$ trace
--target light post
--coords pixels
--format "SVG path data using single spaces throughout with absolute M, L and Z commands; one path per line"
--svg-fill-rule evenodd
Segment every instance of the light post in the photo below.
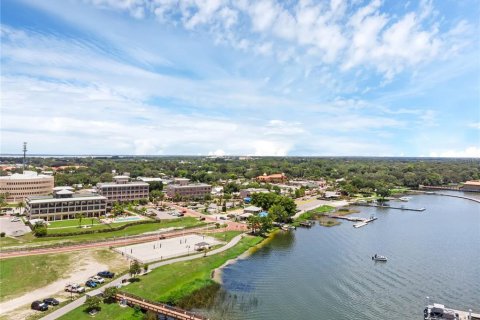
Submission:
M 472 319 L 471 312 L 472 314 L 472 309 L 467 310 L 469 311 L 469 313 L 468 320 L 471 320 Z

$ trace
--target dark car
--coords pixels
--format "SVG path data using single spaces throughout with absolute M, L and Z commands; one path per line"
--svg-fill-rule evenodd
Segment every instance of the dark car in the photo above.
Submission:
M 47 298 L 43 300 L 44 303 L 48 305 L 55 306 L 59 305 L 59 301 L 54 298 L 50 297 L 52 298 Z
M 39 311 L 44 311 L 48 310 L 48 305 L 45 303 L 41 301 L 33 301 L 31 305 L 31 309 Z
M 104 278 L 113 278 L 115 275 L 116 274 L 108 271 L 102 271 L 97 274 L 97 275 Z
M 91 288 L 93 288 L 97 287 L 97 283 L 96 282 L 92 280 L 87 280 L 89 281 L 86 281 L 85 285 Z
M 184 213 L 178 213 L 177 216 L 179 217 L 183 217 L 184 215 Z

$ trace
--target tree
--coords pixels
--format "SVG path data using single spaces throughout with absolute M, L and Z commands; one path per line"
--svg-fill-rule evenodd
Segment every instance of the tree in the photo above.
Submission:
M 20 216 L 23 212 L 23 208 L 25 207 L 25 203 L 22 201 L 17 204 L 17 208 L 21 209 L 19 210 L 20 212 Z
M 45 224 L 41 223 L 36 223 L 36 224 L 32 226 L 35 236 L 40 237 L 46 236 L 48 231 L 47 232 L 47 227 Z
M 118 202 L 116 202 L 113 206 L 112 210 L 111 211 L 115 216 L 120 215 L 124 213 L 125 207 L 124 205 Z
M 253 215 L 247 218 L 247 224 L 250 229 L 251 229 L 253 234 L 255 234 L 259 231 L 260 231 L 261 226 L 261 222 L 260 217 Z
M 136 275 L 140 274 L 141 270 L 141 266 L 139 262 L 136 260 L 134 260 L 132 264 L 130 266 L 129 272 L 132 277 L 135 278 L 136 276 Z
M 377 188 L 376 193 L 380 196 L 382 201 L 384 201 L 387 196 L 388 198 L 391 194 L 391 190 L 384 186 L 383 186 Z
M 0 194 L 0 208 L 1 208 L 7 205 L 6 199 L 7 195 L 5 194 Z
M 278 204 L 275 204 L 270 208 L 268 212 L 268 216 L 274 221 L 281 222 L 287 222 L 289 218 L 289 214 L 287 212 L 284 207 Z
M 116 301 L 116 294 L 118 293 L 118 289 L 115 287 L 109 287 L 105 289 L 103 295 L 104 299 L 104 303 L 112 303 Z
M 81 223 L 83 218 L 85 217 L 85 213 L 83 212 L 79 212 L 75 214 L 75 218 L 79 220 L 79 227 L 81 227 Z
M 149 266 L 148 264 L 144 264 L 143 267 L 144 272 L 145 274 L 148 270 Z
M 94 310 L 98 310 L 100 309 L 100 305 L 102 301 L 102 299 L 98 296 L 88 296 L 86 300 L 87 310 L 89 311 Z

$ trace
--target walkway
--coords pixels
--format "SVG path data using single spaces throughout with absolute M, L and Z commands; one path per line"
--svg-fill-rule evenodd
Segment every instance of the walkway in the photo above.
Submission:
M 44 317 L 40 320 L 52 320 L 56 319 L 77 308 L 84 304 L 86 300 L 86 296 L 82 296 L 76 300 Z M 163 266 L 179 262 L 191 260 L 203 257 L 205 254 L 203 253 L 177 258 L 171 260 L 163 261 L 151 264 L 149 267 L 152 270 L 157 268 Z M 126 274 L 112 281 L 100 288 L 87 293 L 91 296 L 101 294 L 105 288 L 115 286 L 121 285 L 122 281 L 130 278 L 130 274 Z M 231 248 L 237 244 L 242 238 L 244 234 L 240 234 L 232 239 L 231 241 L 224 246 L 220 248 L 207 252 L 207 256 L 213 255 L 222 252 Z

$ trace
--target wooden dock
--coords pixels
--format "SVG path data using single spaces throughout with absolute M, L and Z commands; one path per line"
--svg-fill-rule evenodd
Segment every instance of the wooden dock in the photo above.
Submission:
M 137 296 L 128 293 L 122 292 L 116 293 L 116 300 L 124 303 L 130 306 L 137 306 L 144 310 L 149 310 L 165 316 L 180 320 L 208 320 L 208 318 L 202 316 L 197 314 L 164 304 L 147 300 Z
M 372 207 L 388 209 L 392 209 L 409 211 L 413 211 L 422 212 L 426 210 L 426 208 L 413 208 L 402 206 L 397 206 L 383 205 L 375 204 L 361 203 L 357 203 L 354 205 L 363 206 Z

